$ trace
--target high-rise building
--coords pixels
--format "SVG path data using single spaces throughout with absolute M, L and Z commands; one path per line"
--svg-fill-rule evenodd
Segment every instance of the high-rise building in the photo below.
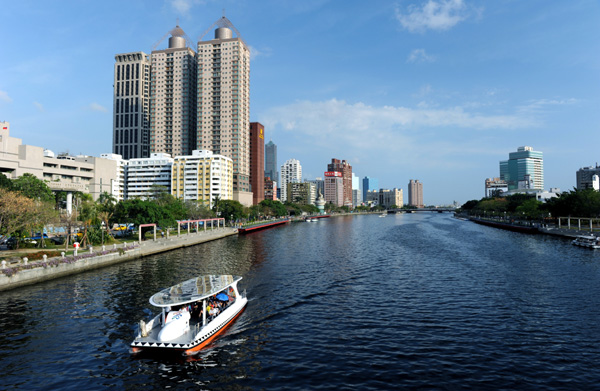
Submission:
M 174 158 L 172 169 L 172 175 L 171 194 L 180 199 L 185 200 L 195 200 L 202 201 L 206 207 L 212 207 L 212 203 L 215 197 L 225 200 L 230 200 L 233 196 L 233 163 L 230 158 L 220 155 L 215 155 L 210 151 L 206 151 L 194 150 L 191 156 L 179 156 Z
M 265 146 L 265 177 L 270 177 L 274 181 L 279 181 L 279 173 L 277 170 L 277 145 L 270 140 Z
M 328 163 L 327 172 L 337 172 L 341 173 L 343 184 L 343 206 L 352 207 L 352 166 L 345 160 L 333 159 L 329 165 Z
M 264 199 L 264 162 L 265 164 L 264 149 L 265 145 L 264 140 L 264 126 L 257 122 L 251 122 L 250 126 L 250 178 L 251 190 L 253 194 L 253 205 L 256 205 Z
M 191 42 L 180 27 L 176 26 L 170 33 L 167 49 L 152 51 L 151 56 L 152 65 L 151 70 L 151 98 L 150 153 L 166 153 L 172 156 L 190 155 L 196 147 L 196 53 L 188 46 Z
M 600 176 L 600 168 L 597 163 L 596 166 L 592 166 L 580 168 L 576 173 L 576 186 L 577 190 L 590 189 L 588 188 L 594 189 L 594 176 Z
M 324 198 L 326 202 L 334 205 L 338 207 L 344 206 L 344 183 L 342 173 L 337 171 L 329 171 L 324 173 L 325 177 L 324 182 Z
M 249 93 L 250 81 L 250 52 L 240 34 L 230 21 L 224 16 L 209 28 L 209 31 L 216 26 L 214 39 L 202 41 L 202 36 L 197 48 L 198 55 L 197 76 L 197 148 L 212 151 L 232 158 L 234 166 L 234 198 L 245 205 L 252 205 L 250 178 L 250 97 Z M 233 31 L 237 36 L 233 37 Z
M 362 188 L 363 200 L 367 201 L 367 192 L 370 191 L 379 190 L 379 186 L 378 179 L 376 178 L 371 178 L 367 176 L 365 176 L 362 181 Z
M 281 193 L 280 200 L 283 202 L 288 201 L 287 192 L 287 183 L 296 183 L 301 182 L 302 174 L 302 169 L 301 165 L 299 161 L 295 159 L 288 159 L 281 167 L 281 178 L 280 189 Z M 292 200 L 288 200 L 291 202 Z
M 113 152 L 122 156 L 125 160 L 135 158 L 142 158 L 149 157 L 150 149 L 150 73 L 151 63 L 147 54 L 143 52 L 135 52 L 115 55 L 113 94 Z
M 413 206 L 419 208 L 424 208 L 423 197 L 423 185 L 418 180 L 414 180 L 410 179 L 408 186 L 408 205 Z
M 509 191 L 520 189 L 527 189 L 544 190 L 543 160 L 543 153 L 538 151 L 534 151 L 532 147 L 526 146 L 517 148 L 517 152 L 509 152 L 509 160 L 505 161 L 500 161 L 500 179 L 506 181 Z

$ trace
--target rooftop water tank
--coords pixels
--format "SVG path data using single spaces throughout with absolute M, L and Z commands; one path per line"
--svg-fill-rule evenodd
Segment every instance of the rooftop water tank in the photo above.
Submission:
M 224 27 L 220 27 L 215 30 L 215 39 L 229 39 L 233 38 L 232 32 L 231 29 Z
M 184 37 L 180 36 L 173 36 L 169 38 L 169 48 L 185 48 L 186 46 L 186 41 Z

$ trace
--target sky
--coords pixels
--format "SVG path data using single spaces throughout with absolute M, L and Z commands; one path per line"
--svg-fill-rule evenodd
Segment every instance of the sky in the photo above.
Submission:
M 408 202 L 407 185 L 411 178 L 423 183 L 424 202 L 428 205 L 441 205 L 483 198 L 485 178 L 499 177 L 499 162 L 523 145 L 544 153 L 544 188 L 574 189 L 577 169 L 600 163 L 600 2 L 593 0 L 479 0 L 367 0 L 222 0 L 18 1 L 0 0 L 2 19 L 0 26 L 0 121 L 9 121 L 11 136 L 23 139 L 23 143 L 58 151 L 96 156 L 111 151 L 114 54 L 166 48 L 168 32 L 178 23 L 195 44 L 224 13 L 251 49 L 250 119 L 265 125 L 266 140 L 278 145 L 278 165 L 292 158 L 300 161 L 305 179 L 321 178 L 332 158 L 348 160 L 357 176 L 378 178 L 380 187 L 404 189 L 404 202 Z M 212 39 L 214 33 L 210 29 L 204 39 Z

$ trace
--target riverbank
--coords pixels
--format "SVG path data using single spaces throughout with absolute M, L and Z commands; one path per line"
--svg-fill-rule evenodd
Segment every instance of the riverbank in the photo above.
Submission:
M 548 225 L 516 223 L 508 223 L 485 219 L 468 217 L 454 216 L 460 219 L 468 220 L 478 224 L 489 226 L 496 228 L 529 234 L 534 233 L 548 235 L 568 239 L 572 239 L 582 235 L 593 235 L 600 236 L 600 233 L 591 231 L 571 228 L 563 228 L 552 225 Z
M 190 246 L 193 246 L 237 234 L 237 228 L 220 228 L 212 230 L 180 235 L 173 235 L 163 238 L 141 242 L 132 242 L 117 246 L 91 248 L 90 250 L 80 250 L 77 256 L 62 256 L 27 262 L 22 260 L 15 264 L 4 264 L 0 274 L 0 291 L 4 291 L 90 270 L 108 266 L 126 261 Z

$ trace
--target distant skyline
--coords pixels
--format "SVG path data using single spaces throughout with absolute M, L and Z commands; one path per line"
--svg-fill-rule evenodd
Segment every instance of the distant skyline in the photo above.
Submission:
M 301 161 L 304 178 L 322 177 L 326 165 L 333 158 L 348 160 L 357 176 L 378 178 L 380 188 L 405 188 L 411 178 L 423 183 L 424 204 L 445 204 L 483 198 L 485 178 L 499 176 L 498 164 L 519 147 L 527 145 L 544 154 L 544 185 L 566 191 L 576 186 L 576 170 L 599 162 L 598 145 L 600 141 L 600 49 L 600 3 L 592 0 L 556 1 L 469 1 L 463 0 L 395 1 L 227 1 L 195 0 L 102 2 L 78 1 L 46 2 L 2 2 L 3 15 L 0 74 L 0 121 L 11 122 L 11 135 L 27 143 L 60 152 L 98 156 L 111 150 L 114 55 L 141 50 L 147 53 L 178 23 L 195 43 L 224 11 L 251 49 L 250 120 L 265 125 L 265 139 L 277 143 L 278 167 L 290 158 Z M 157 48 L 167 47 L 166 38 Z

